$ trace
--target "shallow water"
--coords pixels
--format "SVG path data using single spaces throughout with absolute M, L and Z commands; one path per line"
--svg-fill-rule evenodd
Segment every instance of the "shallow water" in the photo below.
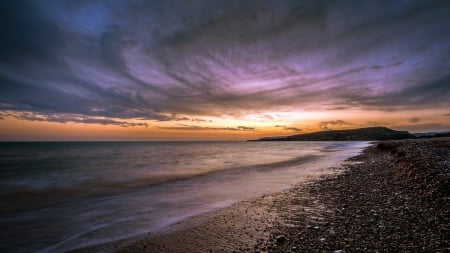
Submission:
M 343 160 L 360 152 L 363 147 L 367 146 L 367 142 L 117 142 L 91 143 L 0 143 L 0 220 L 1 252 L 59 252 L 133 236 L 158 230 L 188 217 L 228 206 L 242 200 L 286 189 L 325 168 L 339 165 Z

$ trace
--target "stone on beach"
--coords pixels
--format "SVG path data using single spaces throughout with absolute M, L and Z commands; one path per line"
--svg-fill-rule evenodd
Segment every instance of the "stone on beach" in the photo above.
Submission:
M 306 188 L 297 188 L 297 195 L 292 196 L 291 205 L 300 205 L 291 209 L 311 209 L 313 202 L 300 196 L 311 196 L 319 200 L 320 204 L 314 207 L 315 224 L 311 225 L 311 215 L 293 211 L 282 224 L 290 224 L 293 219 L 299 225 L 295 227 L 279 225 L 277 231 L 286 235 L 286 242 L 270 252 L 332 252 L 336 253 L 351 252 L 447 252 L 450 248 L 450 187 L 449 178 L 444 176 L 448 171 L 447 165 L 450 158 L 450 139 L 414 140 L 382 142 L 372 146 L 359 156 L 349 160 L 350 163 L 342 173 L 320 180 Z

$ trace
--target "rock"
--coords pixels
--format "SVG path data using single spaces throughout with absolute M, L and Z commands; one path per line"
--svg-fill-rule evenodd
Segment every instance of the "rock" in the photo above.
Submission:
M 277 243 L 280 244 L 284 242 L 285 242 L 286 238 L 284 235 L 279 235 L 275 237 Z
M 332 253 L 345 253 L 345 251 L 343 250 L 336 250 Z

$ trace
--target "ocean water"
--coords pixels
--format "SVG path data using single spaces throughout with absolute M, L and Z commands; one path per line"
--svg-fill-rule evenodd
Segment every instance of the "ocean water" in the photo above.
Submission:
M 347 158 L 357 154 L 369 143 L 363 142 L 70 142 L 49 143 L 0 143 L 0 252 L 60 252 L 157 231 L 189 217 L 228 206 L 240 201 L 265 194 L 284 190 L 321 170 L 338 165 Z

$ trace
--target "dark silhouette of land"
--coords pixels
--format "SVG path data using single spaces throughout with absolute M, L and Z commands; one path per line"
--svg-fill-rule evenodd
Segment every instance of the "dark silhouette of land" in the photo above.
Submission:
M 406 131 L 399 131 L 391 129 L 384 127 L 367 127 L 369 128 L 364 128 L 345 130 L 330 130 L 311 133 L 294 135 L 290 136 L 282 137 L 265 137 L 254 141 L 374 141 L 395 140 L 412 139 L 416 138 L 416 136 Z

